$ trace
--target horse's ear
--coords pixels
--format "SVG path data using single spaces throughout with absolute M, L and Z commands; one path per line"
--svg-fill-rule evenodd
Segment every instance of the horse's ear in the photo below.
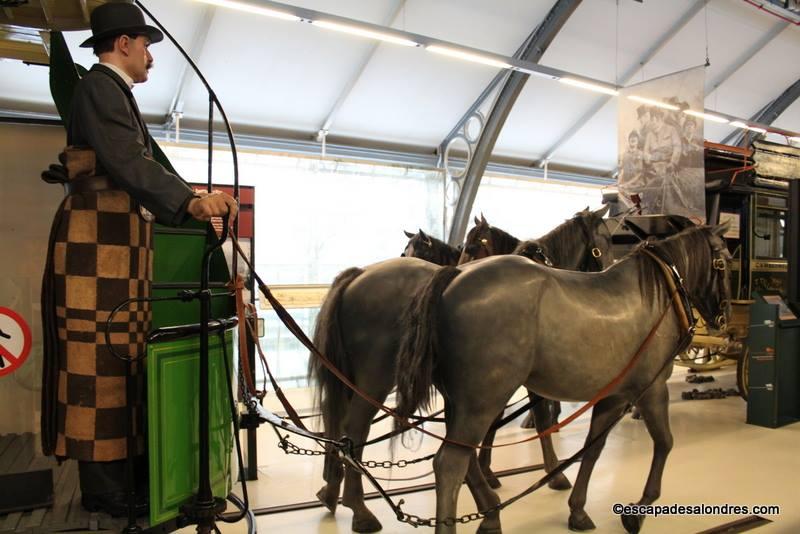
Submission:
M 404 234 L 409 238 L 413 238 L 415 234 L 412 233 L 404 230 Z
M 722 238 L 728 231 L 730 227 L 731 222 L 730 218 L 721 224 L 711 227 L 712 233 Z
M 475 216 L 474 219 L 474 224 L 479 226 L 480 222 L 477 216 Z
M 427 239 L 428 237 L 422 229 L 420 227 L 419 231 L 419 235 L 424 239 Z
M 607 204 L 601 208 L 593 212 L 595 216 L 602 218 L 609 210 L 611 205 Z
M 482 212 L 481 213 L 481 223 L 486 224 L 488 224 Z

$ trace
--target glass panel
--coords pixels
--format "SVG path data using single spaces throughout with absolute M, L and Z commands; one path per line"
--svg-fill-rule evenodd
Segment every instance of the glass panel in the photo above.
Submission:
M 601 187 L 592 185 L 570 184 L 562 182 L 503 176 L 492 176 L 486 175 L 481 182 L 467 228 L 472 226 L 474 216 L 484 215 L 489 223 L 523 240 L 542 236 L 587 206 L 598 210 L 601 206 L 602 196 Z
M 304 387 L 308 385 L 306 376 L 308 363 L 309 351 L 287 330 L 274 312 L 268 310 L 260 312 L 259 316 L 265 318 L 265 336 L 260 339 L 261 346 L 273 374 L 282 387 L 290 388 L 297 387 Z M 291 315 L 311 339 L 319 308 L 303 308 L 288 310 Z M 261 364 L 256 363 L 256 372 L 259 388 L 266 376 Z
M 786 212 L 780 210 L 756 208 L 756 212 L 754 228 L 754 247 L 755 257 L 760 258 L 786 258 L 785 230 L 786 220 Z

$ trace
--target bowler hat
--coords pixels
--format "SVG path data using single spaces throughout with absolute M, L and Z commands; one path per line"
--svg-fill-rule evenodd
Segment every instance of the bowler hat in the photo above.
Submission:
M 145 24 L 144 15 L 136 5 L 124 2 L 109 2 L 99 6 L 91 12 L 90 23 L 93 35 L 79 46 L 86 48 L 93 47 L 96 43 L 104 38 L 121 35 L 146 35 L 152 44 L 163 40 L 163 34 L 159 29 Z

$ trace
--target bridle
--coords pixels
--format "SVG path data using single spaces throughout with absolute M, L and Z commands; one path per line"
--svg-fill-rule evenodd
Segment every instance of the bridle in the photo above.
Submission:
M 644 253 L 653 259 L 665 276 L 672 295 L 674 306 L 683 330 L 689 334 L 694 334 L 696 320 L 692 311 L 692 306 L 683 279 L 673 261 L 659 248 L 650 242 L 645 242 L 642 249 Z M 716 257 L 712 261 L 711 265 L 718 295 L 724 296 L 726 288 L 724 274 L 727 269 L 727 262 L 722 255 L 723 248 L 712 247 Z M 719 303 L 719 309 L 714 321 L 715 325 L 722 331 L 726 330 L 727 320 L 728 299 L 721 299 Z
M 579 264 L 581 271 L 587 271 L 594 270 L 601 271 L 604 267 L 602 261 L 603 251 L 597 245 L 594 233 L 590 227 L 585 217 L 580 215 L 576 217 L 578 220 L 578 225 L 581 229 L 584 235 L 585 241 L 587 243 L 582 261 Z M 604 219 L 600 218 L 600 223 L 604 225 L 607 231 L 609 230 Z
M 430 249 L 434 248 L 433 247 L 433 244 L 431 238 L 427 236 L 426 235 L 426 239 L 421 242 L 425 245 Z M 405 250 L 407 250 L 409 245 L 411 245 L 415 238 L 411 238 L 408 243 L 406 249 L 401 253 L 400 257 L 407 257 Z M 416 250 L 416 247 L 414 247 L 414 250 Z M 414 257 L 416 256 L 412 256 L 410 257 Z
M 478 250 L 482 249 L 486 252 L 486 256 L 494 256 L 494 248 L 491 240 L 486 237 L 481 237 L 477 243 L 470 245 L 464 245 L 462 252 L 462 256 L 465 255 L 468 257 L 468 261 L 472 261 L 476 259 Z M 492 228 L 487 222 L 486 227 L 490 236 Z M 474 254 L 468 251 L 469 248 L 477 251 Z

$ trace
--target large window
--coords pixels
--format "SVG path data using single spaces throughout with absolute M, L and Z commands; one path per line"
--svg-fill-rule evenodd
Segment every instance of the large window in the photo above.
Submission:
M 523 240 L 542 236 L 587 206 L 596 209 L 601 207 L 602 196 L 600 186 L 572 184 L 566 182 L 505 176 L 486 176 L 482 179 L 473 207 L 469 225 L 471 228 L 473 217 L 483 214 L 489 223 Z
M 269 154 L 264 152 L 240 151 L 239 155 L 240 185 L 255 185 L 255 245 L 256 269 L 267 285 L 280 287 L 283 294 L 291 294 L 296 286 L 329 284 L 338 273 L 351 266 L 362 266 L 401 255 L 407 241 L 403 229 L 416 232 L 419 227 L 439 237 L 443 232 L 443 175 L 435 170 Z M 262 308 L 259 313 L 265 320 L 265 335 L 260 341 L 273 372 L 286 387 L 304 386 L 308 352 L 283 326 L 271 310 Z M 177 170 L 189 181 L 200 182 L 207 180 L 207 154 L 206 149 L 167 144 L 165 151 Z M 232 185 L 233 179 L 230 153 L 221 149 L 214 154 L 214 182 Z M 308 307 L 291 308 L 290 313 L 310 336 L 320 303 L 309 302 Z M 326 291 L 322 289 L 313 293 L 322 297 Z
M 301 305 L 289 310 L 296 321 L 311 335 L 325 288 L 340 271 L 352 266 L 361 266 L 399 256 L 408 240 L 402 230 L 416 232 L 419 227 L 437 237 L 444 236 L 444 181 L 442 173 L 436 170 L 282 155 L 244 150 L 239 154 L 240 184 L 255 186 L 255 243 L 256 269 L 267 284 L 285 295 L 302 294 Z M 586 206 L 600 207 L 601 194 L 598 187 L 517 177 L 488 175 L 482 180 L 473 210 L 474 215 L 484 214 L 489 222 L 522 239 L 543 235 Z M 261 309 L 259 313 L 265 320 L 265 336 L 260 340 L 272 371 L 285 387 L 304 387 L 308 352 L 284 327 L 270 309 Z M 183 177 L 194 182 L 204 182 L 207 175 L 207 153 L 205 149 L 168 144 L 164 150 Z M 220 184 L 231 184 L 233 179 L 230 153 L 221 149 L 214 154 L 214 181 Z

